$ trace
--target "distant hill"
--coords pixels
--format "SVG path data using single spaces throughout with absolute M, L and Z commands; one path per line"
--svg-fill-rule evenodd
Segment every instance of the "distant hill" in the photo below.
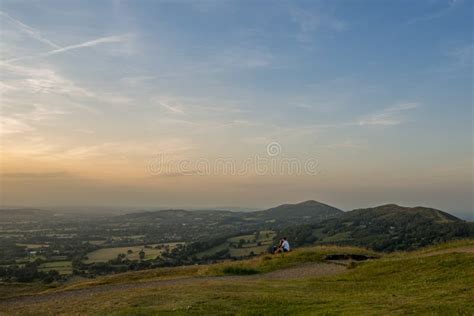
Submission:
M 265 226 L 267 228 L 275 228 L 289 226 L 297 224 L 318 222 L 342 215 L 344 212 L 336 208 L 313 200 L 307 201 L 295 204 L 286 204 L 282 205 L 262 211 L 246 212 L 236 212 L 225 210 L 198 210 L 192 211 L 177 209 L 139 212 L 123 215 L 118 218 L 126 218 L 149 223 L 156 221 L 162 223 L 176 223 L 185 224 L 189 222 L 190 225 L 197 222 L 204 222 L 226 224 L 233 224 L 239 226 L 244 230 L 248 228 Z
M 39 218 L 51 217 L 56 216 L 54 212 L 46 210 L 29 208 L 25 208 L 19 209 L 10 208 L 8 209 L 0 209 L 0 221 L 7 221 L 26 220 L 31 221 L 41 219 Z
M 443 211 L 424 207 L 405 207 L 392 204 L 388 204 L 372 208 L 360 209 L 347 212 L 336 218 L 309 225 L 303 225 L 286 229 L 282 232 L 288 235 L 296 245 L 317 243 L 322 244 L 331 244 L 354 245 L 366 247 L 381 251 L 411 250 L 428 245 L 458 238 L 474 237 L 474 223 L 464 221 Z
M 295 204 L 285 204 L 272 208 L 263 211 L 259 211 L 251 213 L 254 217 L 267 221 L 274 221 L 286 226 L 297 223 L 320 222 L 320 221 L 341 216 L 344 212 L 341 210 L 326 204 L 325 204 L 312 200 L 307 201 Z
M 150 239 L 164 238 L 175 241 L 204 241 L 207 245 L 199 245 L 199 251 L 208 246 L 213 247 L 217 244 L 225 242 L 228 238 L 239 235 L 252 233 L 264 230 L 279 230 L 289 226 L 320 222 L 344 214 L 341 210 L 325 204 L 314 201 L 307 201 L 302 203 L 281 205 L 264 211 L 246 212 L 236 212 L 225 210 L 188 210 L 176 209 L 138 212 L 109 218 L 107 220 L 110 224 L 119 226 L 126 222 L 128 231 L 132 230 L 137 235 L 146 235 Z
M 358 209 L 348 212 L 345 217 L 349 219 L 354 218 L 370 218 L 397 222 L 415 219 L 422 219 L 426 221 L 438 223 L 458 222 L 462 222 L 462 220 L 448 213 L 435 209 L 424 207 L 405 207 L 394 204 L 386 204 L 374 208 Z

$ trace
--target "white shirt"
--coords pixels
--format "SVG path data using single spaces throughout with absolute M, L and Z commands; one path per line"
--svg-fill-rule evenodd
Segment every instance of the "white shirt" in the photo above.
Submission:
M 283 241 L 282 245 L 282 249 L 283 247 L 284 249 L 289 251 L 290 249 L 290 247 L 288 241 L 284 240 L 286 241 Z

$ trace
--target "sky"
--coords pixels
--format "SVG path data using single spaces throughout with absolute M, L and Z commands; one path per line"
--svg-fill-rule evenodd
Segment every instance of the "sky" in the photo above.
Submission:
M 195 208 L 227 206 L 261 208 L 313 198 L 346 210 L 389 203 L 411 206 L 424 205 L 458 214 L 473 215 L 473 2 L 460 0 L 392 1 L 48 1 L 0 1 L 1 185 L 1 204 L 5 206 L 44 206 L 190 207 Z

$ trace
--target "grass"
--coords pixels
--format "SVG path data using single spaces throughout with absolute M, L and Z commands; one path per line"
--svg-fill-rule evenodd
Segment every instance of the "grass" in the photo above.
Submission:
M 318 247 L 313 247 L 297 249 L 289 253 L 284 253 L 276 255 L 272 255 L 270 254 L 247 260 L 230 262 L 208 266 L 208 274 L 217 275 L 227 274 L 223 271 L 229 267 L 236 267 L 242 269 L 253 269 L 261 273 L 271 272 L 277 270 L 291 267 L 306 263 L 314 263 L 323 262 L 326 255 L 331 254 L 361 254 L 379 257 L 381 255 L 367 249 L 352 247 L 324 246 L 320 246 Z
M 234 266 L 223 267 L 222 271 L 224 274 L 237 275 L 248 275 L 257 274 L 260 272 L 256 269 L 244 267 Z
M 110 260 L 116 259 L 119 254 L 125 254 L 128 260 L 139 260 L 139 254 L 142 249 L 145 253 L 145 260 L 155 259 L 158 255 L 159 257 L 164 250 L 165 249 L 156 249 L 157 243 L 152 245 L 148 245 L 153 248 L 145 248 L 145 245 L 133 246 L 104 248 L 96 250 L 87 254 L 88 259 L 83 262 L 87 263 L 102 262 L 106 262 Z M 160 244 L 163 245 L 168 245 L 171 251 L 178 243 L 170 243 L 168 244 Z M 132 250 L 132 254 L 128 254 L 128 250 Z
M 70 261 L 55 261 L 51 262 L 47 262 L 40 265 L 38 270 L 40 271 L 47 272 L 51 270 L 57 270 L 59 274 L 63 275 L 67 275 L 72 274 L 72 262 Z
M 218 314 L 245 315 L 296 315 L 300 314 L 335 315 L 400 315 L 405 314 L 446 315 L 474 315 L 474 253 L 455 253 L 456 249 L 474 245 L 474 241 L 463 241 L 433 247 L 416 252 L 381 255 L 380 259 L 358 263 L 354 268 L 335 276 L 294 280 L 268 280 L 257 277 L 248 278 L 243 275 L 272 271 L 301 264 L 305 262 L 320 262 L 326 254 L 342 253 L 375 254 L 364 249 L 345 247 L 319 247 L 300 249 L 281 256 L 264 256 L 239 262 L 231 262 L 208 266 L 196 266 L 150 270 L 111 276 L 50 289 L 46 292 L 73 290 L 81 287 L 93 290 L 100 285 L 148 283 L 152 280 L 189 277 L 233 274 L 243 276 L 202 278 L 189 279 L 134 289 L 118 286 L 105 291 L 76 297 L 72 295 L 64 297 L 59 305 L 55 300 L 5 307 L 0 304 L 0 308 L 4 313 L 47 314 L 141 315 L 158 314 L 184 314 L 207 315 Z M 438 252 L 451 249 L 455 252 Z M 23 294 L 28 291 L 21 289 Z
M 255 255 L 259 255 L 265 253 L 272 244 L 275 232 L 270 230 L 264 230 L 266 231 L 261 231 L 257 239 L 254 234 L 248 235 L 242 235 L 229 238 L 227 241 L 217 246 L 205 251 L 198 254 L 197 257 L 202 258 L 203 256 L 207 256 L 212 255 L 222 250 L 229 249 L 230 255 L 236 258 L 249 257 L 252 253 Z M 239 244 L 240 240 L 244 240 L 245 241 L 240 249 L 233 246 Z

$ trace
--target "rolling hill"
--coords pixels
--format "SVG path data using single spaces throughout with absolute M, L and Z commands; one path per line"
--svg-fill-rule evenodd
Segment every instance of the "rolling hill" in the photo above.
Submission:
M 273 221 L 279 224 L 278 226 L 287 226 L 293 223 L 298 223 L 302 222 L 306 223 L 311 222 L 320 222 L 320 221 L 341 216 L 344 212 L 341 210 L 326 204 L 325 204 L 312 200 L 307 201 L 295 204 L 285 204 L 262 211 L 253 212 L 253 216 L 254 216 L 267 222 L 269 221 Z
M 470 237 L 474 237 L 474 223 L 464 221 L 443 211 L 424 207 L 405 207 L 394 204 L 389 204 L 365 209 L 358 209 L 345 213 L 338 217 L 318 223 L 287 228 L 282 233 L 287 235 L 298 245 L 317 243 L 322 244 L 332 244 L 351 245 L 367 247 L 381 251 L 409 250 L 453 239 Z
M 211 217 L 215 220 L 223 223 L 241 221 L 245 223 L 273 223 L 284 226 L 302 222 L 316 222 L 342 215 L 343 211 L 329 205 L 312 200 L 307 201 L 295 204 L 285 204 L 265 210 L 249 212 L 236 212 L 224 210 L 200 210 L 190 211 L 178 209 L 151 211 L 132 213 L 121 216 L 129 219 L 147 221 L 159 219 L 163 221 L 205 220 Z
M 154 225 L 171 228 L 176 232 L 184 230 L 188 232 L 194 232 L 194 236 L 198 236 L 206 230 L 212 230 L 218 236 L 222 236 L 268 229 L 280 229 L 288 226 L 309 223 L 316 223 L 328 219 L 337 217 L 342 215 L 343 211 L 331 206 L 315 201 L 308 201 L 296 204 L 286 204 L 282 205 L 262 211 L 246 212 L 235 212 L 223 210 L 200 210 L 190 211 L 177 209 L 140 212 L 117 216 L 109 221 L 120 223 L 124 222 L 138 224 L 146 226 Z

